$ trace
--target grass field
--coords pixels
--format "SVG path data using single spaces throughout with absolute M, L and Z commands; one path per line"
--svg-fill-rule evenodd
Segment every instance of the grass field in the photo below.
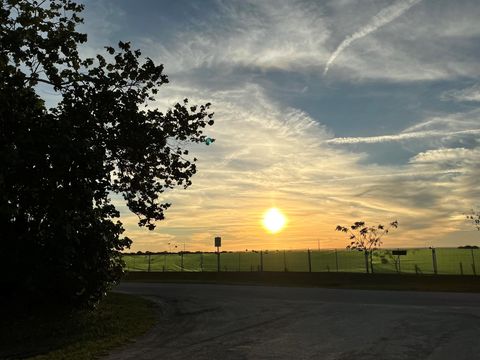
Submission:
M 156 318 L 156 314 L 153 303 L 143 298 L 124 294 L 110 293 L 106 297 L 94 311 L 79 311 L 67 314 L 53 314 L 31 315 L 12 313 L 4 309 L 0 326 L 0 359 L 13 359 L 58 360 L 62 359 L 77 360 L 86 360 L 95 359 L 105 354 L 110 349 L 127 343 L 131 339 L 141 335 L 154 325 Z
M 310 267 L 309 264 L 309 254 L 307 250 L 296 250 L 292 251 L 235 252 L 220 253 L 220 270 L 224 272 L 239 271 L 244 272 L 261 270 L 266 271 L 306 272 L 311 268 L 311 272 L 366 272 L 365 259 L 363 252 L 342 250 L 332 250 L 310 251 Z M 125 255 L 124 260 L 129 271 L 175 272 L 179 271 L 194 272 L 208 272 L 217 271 L 217 255 L 213 253 L 170 253 L 166 254 L 136 255 Z M 374 272 L 381 273 L 435 274 L 433 255 L 431 249 L 407 249 L 407 255 L 398 257 L 391 254 L 391 250 L 380 250 L 375 253 L 373 259 Z M 437 248 L 435 251 L 437 274 L 463 275 L 474 275 L 480 272 L 480 249 Z

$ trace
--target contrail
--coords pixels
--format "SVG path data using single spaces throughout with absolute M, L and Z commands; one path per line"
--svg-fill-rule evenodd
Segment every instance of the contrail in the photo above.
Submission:
M 326 141 L 326 143 L 333 144 L 355 144 L 364 143 L 368 144 L 377 143 L 397 141 L 435 137 L 455 136 L 462 135 L 473 135 L 480 134 L 480 129 L 469 129 L 457 131 L 449 132 L 434 130 L 417 132 L 394 134 L 396 135 L 387 135 L 367 137 L 342 137 L 330 139 Z
M 345 38 L 341 44 L 337 48 L 330 57 L 327 62 L 323 74 L 325 75 L 328 71 L 330 66 L 335 60 L 341 52 L 347 48 L 354 41 L 364 37 L 372 32 L 396 19 L 413 6 L 422 0 L 408 0 L 396 3 L 383 9 L 374 16 L 369 23 L 351 35 Z

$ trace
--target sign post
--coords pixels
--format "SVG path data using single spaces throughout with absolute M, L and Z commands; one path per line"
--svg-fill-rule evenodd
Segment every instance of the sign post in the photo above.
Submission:
M 437 265 L 436 250 L 435 248 L 431 247 L 432 253 L 433 270 L 435 275 L 439 274 L 438 273 Z
M 397 256 L 397 259 L 396 263 L 398 264 L 397 272 L 400 273 L 401 273 L 401 265 L 400 256 L 406 256 L 407 254 L 407 250 L 402 250 L 398 249 L 396 250 L 392 250 L 392 256 Z
M 214 246 L 216 247 L 217 259 L 217 272 L 220 272 L 220 250 L 219 250 L 221 246 L 221 237 L 218 236 L 214 238 Z

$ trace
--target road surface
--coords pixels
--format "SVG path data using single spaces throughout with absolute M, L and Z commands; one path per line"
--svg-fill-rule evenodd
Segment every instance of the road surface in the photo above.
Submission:
M 324 360 L 395 359 L 456 359 L 480 359 L 480 294 L 408 292 L 304 288 L 199 284 L 122 283 L 116 291 L 145 296 L 160 304 L 159 324 L 146 335 L 135 342 L 110 354 L 107 359 L 269 359 L 320 359 Z

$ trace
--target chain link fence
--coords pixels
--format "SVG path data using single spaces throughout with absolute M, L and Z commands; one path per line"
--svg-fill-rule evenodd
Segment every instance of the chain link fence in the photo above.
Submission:
M 194 252 L 131 254 L 125 254 L 123 258 L 125 262 L 127 271 L 173 272 L 186 271 L 192 272 L 209 271 L 235 271 L 239 272 L 252 271 L 317 272 L 359 272 L 390 273 L 435 274 L 477 275 L 480 264 L 480 249 L 434 248 L 419 248 L 417 249 L 407 249 L 405 255 L 397 255 L 396 250 L 386 249 L 374 251 L 371 256 L 371 262 L 364 252 L 341 249 L 327 250 L 275 250 L 232 252 Z

